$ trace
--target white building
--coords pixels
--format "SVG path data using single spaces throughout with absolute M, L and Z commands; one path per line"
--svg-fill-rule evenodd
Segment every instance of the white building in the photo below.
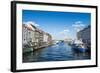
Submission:
M 23 26 L 22 31 L 23 36 L 22 34 L 23 40 L 23 47 L 32 46 L 34 41 L 35 41 L 35 27 L 33 28 L 31 24 L 29 25 L 27 25 L 23 24 L 22 28 Z
M 22 27 L 22 40 L 23 52 L 26 52 L 33 51 L 33 48 L 31 48 L 35 46 L 36 38 L 35 40 L 35 35 L 36 27 L 31 24 L 25 25 L 27 24 L 23 24 Z
M 44 33 L 43 40 L 43 42 L 47 45 L 53 44 L 52 43 L 52 38 L 50 34 L 48 33 Z
M 27 43 L 29 42 L 27 41 L 28 37 L 27 39 L 28 30 L 25 24 L 23 24 L 22 27 L 22 43 L 23 47 L 28 46 Z
M 44 32 L 43 38 L 43 42 L 48 42 L 48 35 L 45 33 Z
M 27 48 L 31 48 L 30 47 L 34 49 L 32 50 L 37 49 L 44 46 L 51 44 L 52 38 L 50 34 L 45 32 L 40 29 L 35 27 L 34 25 L 30 24 L 23 24 L 22 29 L 22 37 L 23 41 L 22 44 L 25 52 L 25 47 L 27 51 Z

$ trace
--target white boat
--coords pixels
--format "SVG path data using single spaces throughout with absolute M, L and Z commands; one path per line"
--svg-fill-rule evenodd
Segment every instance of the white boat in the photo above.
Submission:
M 58 44 L 60 42 L 58 41 L 54 41 L 53 45 L 54 44 Z

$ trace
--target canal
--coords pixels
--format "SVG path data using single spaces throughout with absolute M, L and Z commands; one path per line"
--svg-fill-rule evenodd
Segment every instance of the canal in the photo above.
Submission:
M 72 46 L 70 46 L 66 43 L 62 42 L 57 44 L 56 44 L 48 47 L 37 50 L 33 52 L 24 53 L 23 56 L 23 61 L 24 63 L 29 62 L 36 62 L 51 61 L 61 61 L 76 60 L 83 60 L 90 59 L 90 53 L 84 52 L 86 53 L 82 53 L 74 51 L 71 47 Z

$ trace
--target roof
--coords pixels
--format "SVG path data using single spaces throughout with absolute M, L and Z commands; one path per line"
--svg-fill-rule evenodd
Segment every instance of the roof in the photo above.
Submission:
M 23 24 L 22 27 L 24 27 L 28 29 L 29 30 L 33 31 L 33 26 L 36 30 L 36 27 L 34 26 L 31 25 L 33 24 L 27 24 L 29 25 Z

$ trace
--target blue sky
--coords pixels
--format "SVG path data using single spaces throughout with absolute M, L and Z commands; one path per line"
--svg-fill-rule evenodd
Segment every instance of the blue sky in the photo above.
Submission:
M 32 23 L 39 25 L 36 27 L 40 28 L 46 32 L 50 33 L 53 37 L 55 39 L 59 39 L 72 38 L 76 38 L 76 33 L 77 31 L 82 29 L 91 24 L 91 14 L 89 13 L 84 13 L 68 12 L 59 12 L 47 11 L 43 11 L 27 10 L 23 10 L 23 12 L 22 19 L 23 23 L 30 22 L 34 22 Z

